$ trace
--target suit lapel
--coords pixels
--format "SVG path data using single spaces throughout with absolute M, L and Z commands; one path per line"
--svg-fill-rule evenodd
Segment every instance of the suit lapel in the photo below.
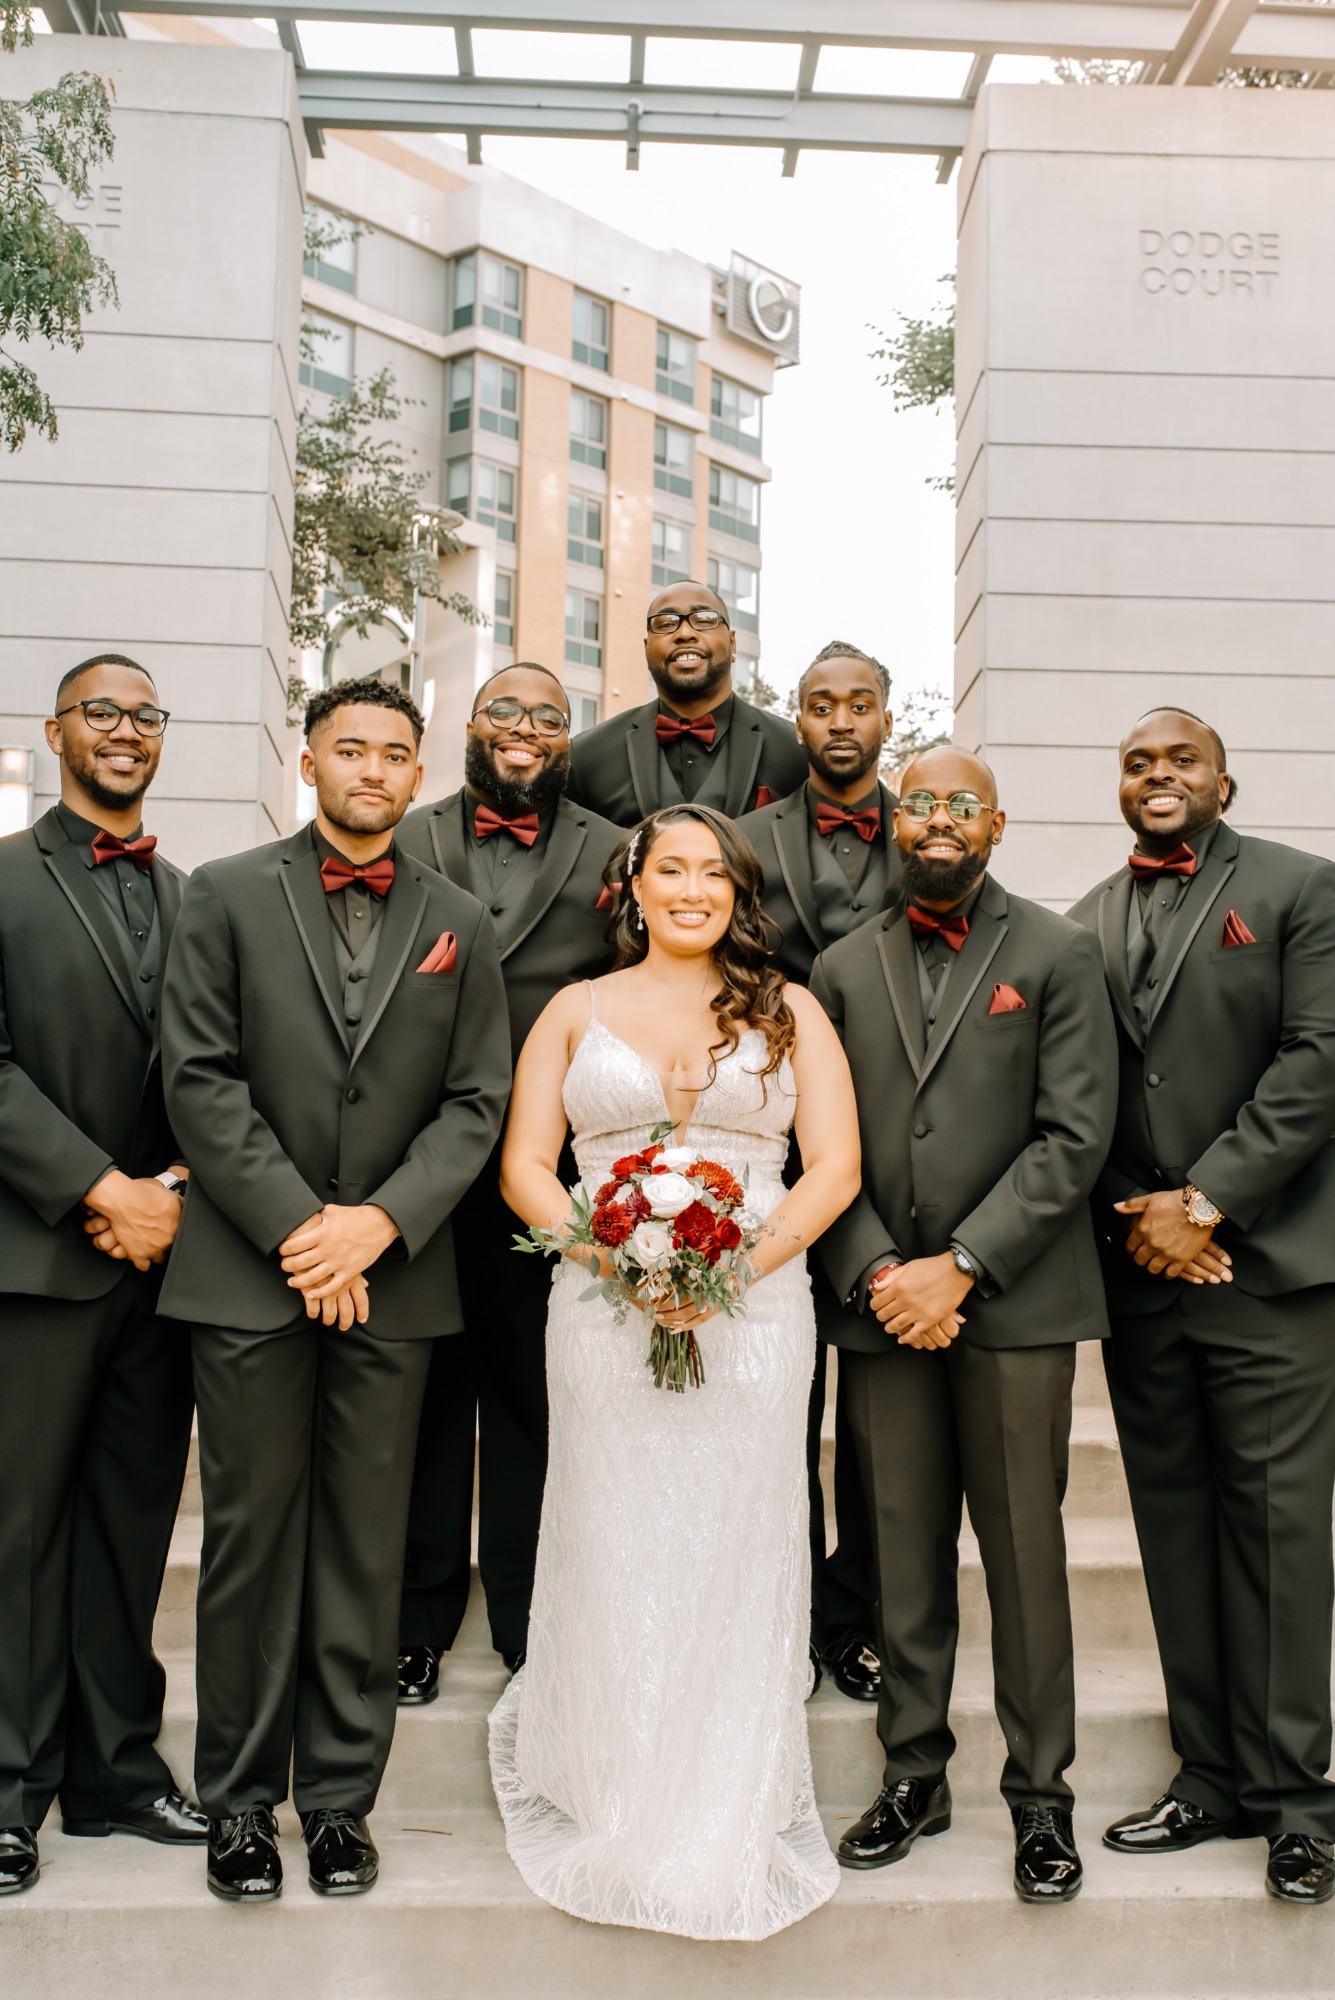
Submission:
M 1098 930 L 1111 997 L 1122 1024 L 1136 1046 L 1143 1049 L 1145 1038 L 1133 1004 L 1130 987 L 1126 938 L 1131 896 L 1134 891 L 1133 878 L 1128 870 L 1118 877 L 1101 897 L 1098 906 Z
M 1215 833 L 1207 856 L 1189 890 L 1184 916 L 1189 916 L 1189 926 L 1173 961 L 1162 981 L 1148 1025 L 1153 1026 L 1173 987 L 1187 955 L 1206 918 L 1236 866 L 1238 836 L 1227 825 L 1221 825 Z
M 793 905 L 818 953 L 829 941 L 823 933 L 815 903 L 810 854 L 809 824 L 806 806 L 806 787 L 777 811 L 773 827 L 773 835 L 781 871 Z
M 969 1003 L 1008 930 L 1006 893 L 989 878 L 974 906 L 968 935 L 951 968 L 940 1013 L 928 1046 L 919 1084 L 925 1083 L 953 1037 Z
M 905 1049 L 916 1078 L 921 1082 L 925 1053 L 925 1037 L 918 983 L 915 946 L 909 925 L 902 915 L 878 933 L 877 945 L 893 1011 Z
M 343 1012 L 332 930 L 313 837 L 308 825 L 291 838 L 280 860 L 280 882 L 304 951 L 339 1038 L 347 1048 L 350 1044 Z
M 152 1040 L 148 1025 L 132 990 L 124 953 L 116 936 L 114 921 L 85 864 L 81 850 L 69 841 L 54 814 L 46 815 L 35 830 L 43 848 L 45 862 L 88 933 L 116 989 L 146 1039 Z M 47 844 L 54 838 L 61 843 L 52 847 Z
M 512 935 L 501 935 L 500 954 L 503 961 L 525 940 L 545 915 L 572 872 L 587 838 L 586 827 L 571 809 L 560 802 L 550 830 L 543 858 L 527 902 L 519 910 L 513 920 L 517 926 Z
M 465 794 L 461 791 L 430 811 L 428 829 L 438 871 L 461 887 L 467 888 L 466 829 L 464 815 Z
M 665 789 L 663 780 L 676 789 L 669 772 L 662 768 L 652 717 L 656 710 L 651 704 L 650 720 L 633 719 L 628 726 L 626 745 L 632 787 L 639 816 L 645 818 L 662 804 L 674 802 L 662 795 Z
M 403 972 L 404 964 L 417 937 L 428 898 L 427 886 L 412 863 L 400 858 L 391 890 L 385 900 L 384 910 L 379 924 L 375 962 L 368 984 L 364 1017 L 351 1057 L 354 1064 L 366 1047 Z
M 747 801 L 753 797 L 763 746 L 763 728 L 758 715 L 739 698 L 735 703 L 731 723 L 730 767 L 727 802 L 723 810 L 734 819 L 747 810 Z

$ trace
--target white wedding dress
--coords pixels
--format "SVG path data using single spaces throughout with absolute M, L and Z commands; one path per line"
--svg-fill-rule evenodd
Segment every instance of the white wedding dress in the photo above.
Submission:
M 816 1340 L 809 1280 L 800 1257 L 752 1287 L 743 1316 L 710 1319 L 700 1332 L 706 1383 L 679 1394 L 655 1387 L 647 1366 L 649 1322 L 634 1312 L 619 1326 L 604 1301 L 579 1302 L 589 1274 L 567 1260 L 555 1272 L 547 1335 L 551 1443 L 526 1662 L 490 1716 L 491 1770 L 510 1854 L 529 1888 L 557 1908 L 592 1921 L 670 1932 L 707 1940 L 762 1940 L 831 1898 L 840 1874 L 815 1808 L 804 1706 L 809 1684 L 809 1521 L 804 1435 Z M 683 1141 L 738 1173 L 749 1167 L 749 1204 L 766 1214 L 779 1202 L 795 1097 L 790 1065 L 764 1081 L 765 1038 L 753 1029 L 717 1065 Z M 563 1090 L 582 1179 L 590 1191 L 668 1115 L 656 1071 L 593 1017 L 574 1055 Z

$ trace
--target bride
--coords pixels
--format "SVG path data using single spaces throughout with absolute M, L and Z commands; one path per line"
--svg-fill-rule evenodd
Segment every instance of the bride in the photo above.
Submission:
M 528 1886 L 554 1906 L 585 1919 L 718 1940 L 761 1940 L 831 1898 L 839 1873 L 816 1811 L 803 1703 L 808 1691 L 809 1550 L 805 1428 L 816 1332 L 803 1252 L 855 1196 L 861 1175 L 857 1115 L 844 1052 L 819 1005 L 770 967 L 757 856 L 729 819 L 707 807 L 670 806 L 642 822 L 627 845 L 617 923 L 620 967 L 606 978 L 562 990 L 538 1019 L 519 1060 L 502 1163 L 502 1193 L 525 1224 L 560 1225 L 571 1203 L 555 1171 L 569 1123 L 582 1180 L 590 1190 L 669 1117 L 681 1143 L 749 1177 L 749 1205 L 767 1217 L 743 1314 L 719 1318 L 688 1311 L 659 1317 L 701 1331 L 705 1385 L 677 1394 L 656 1387 L 645 1365 L 650 1321 L 634 1312 L 620 1325 L 606 1301 L 580 1302 L 590 1274 L 569 1260 L 556 1269 L 546 1335 L 552 1434 L 526 1663 L 491 1715 L 490 1762 L 510 1854 Z M 805 1171 L 789 1191 L 781 1180 L 792 1129 Z

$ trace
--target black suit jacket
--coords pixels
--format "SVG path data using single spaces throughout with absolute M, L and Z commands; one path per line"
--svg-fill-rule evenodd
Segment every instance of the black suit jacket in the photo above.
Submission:
M 457 1332 L 460 1316 L 450 1212 L 485 1163 L 499 1129 L 511 1075 L 504 992 L 491 921 L 477 900 L 405 855 L 385 902 L 361 1028 L 352 1042 L 344 1023 L 334 944 L 311 828 L 289 838 L 202 868 L 192 877 L 177 924 L 164 987 L 163 1048 L 167 1103 L 192 1173 L 181 1226 L 168 1268 L 161 1309 L 183 1319 L 256 1332 L 274 1332 L 302 1311 L 275 1255 L 280 1242 L 327 1201 L 381 1204 L 399 1227 L 402 1238 L 371 1268 L 369 1333 L 391 1341 Z M 457 937 L 457 964 L 448 974 L 417 970 L 445 931 Z
M 497 923 L 497 940 L 509 1011 L 512 1050 L 515 1060 L 537 1017 L 558 990 L 577 980 L 597 977 L 611 969 L 614 954 L 607 940 L 610 911 L 603 898 L 603 869 L 623 837 L 622 830 L 590 810 L 573 806 L 564 798 L 559 801 L 529 898 Z M 396 833 L 397 849 L 426 863 L 463 888 L 467 883 L 467 795 L 463 790 L 410 814 Z
M 1070 915 L 1098 934 L 1117 1018 L 1121 1084 L 1116 1139 L 1098 1194 L 1111 1308 L 1118 1314 L 1162 1310 L 1174 1297 L 1173 1285 L 1145 1273 L 1125 1252 L 1127 1221 L 1109 1212 L 1111 1203 L 1136 1193 L 1197 1183 L 1227 1216 L 1218 1238 L 1234 1259 L 1234 1282 L 1245 1292 L 1266 1297 L 1335 1280 L 1335 865 L 1293 848 L 1239 834 L 1223 822 L 1180 907 L 1176 955 L 1165 974 L 1145 1033 L 1131 1004 L 1125 933 L 1133 879 L 1125 867 L 1082 898 Z M 1235 910 L 1256 942 L 1225 946 L 1225 923 Z
M 810 852 L 810 824 L 807 806 L 807 784 L 805 780 L 793 794 L 744 817 L 737 823 L 756 849 L 764 876 L 764 908 L 784 936 L 776 959 L 785 977 L 808 985 L 816 956 L 834 941 L 823 930 L 815 897 Z M 892 835 L 891 814 L 900 801 L 884 784 L 880 785 L 883 833 L 887 850 L 887 887 L 885 897 L 865 914 L 864 921 L 871 922 L 894 906 L 899 896 L 900 871 L 899 852 Z
M 660 704 L 655 700 L 615 716 L 572 739 L 569 797 L 573 803 L 586 805 L 621 828 L 629 828 L 668 802 L 660 794 L 660 755 L 655 729 Z M 736 694 L 729 726 L 729 778 L 726 802 L 721 809 L 734 819 L 755 808 L 761 787 L 771 799 L 784 796 L 806 780 L 807 757 L 797 741 L 791 721 L 758 708 Z
M 1116 1112 L 1116 1037 L 1097 946 L 1076 924 L 1007 892 L 989 876 L 973 907 L 968 938 L 953 962 L 933 1037 L 925 1041 L 915 940 L 902 908 L 831 946 L 816 962 L 810 988 L 832 1017 L 849 1058 L 858 1097 L 864 1188 L 817 1246 L 838 1297 L 845 1300 L 886 1250 L 902 1259 L 943 1253 L 956 1238 L 982 1263 L 996 1292 L 985 1298 L 977 1287 L 965 1298 L 963 1339 L 987 1348 L 1024 1347 L 1104 1337 L 1108 1323 L 1089 1199 L 1111 1142 Z M 836 1344 L 880 1352 L 889 1339 L 872 1314 L 849 1312 Z M 1020 1011 L 989 1012 L 997 985 L 1013 986 L 1026 1003 Z
M 127 1268 L 95 1249 L 83 1231 L 82 1196 L 112 1166 L 136 1177 L 160 1173 L 179 1156 L 165 1115 L 156 1025 L 147 1022 L 133 990 L 135 973 L 128 945 L 55 811 L 48 812 L 30 829 L 0 841 L 0 1291 L 74 1300 L 103 1296 Z M 158 853 L 152 867 L 164 946 L 176 919 L 186 878 Z

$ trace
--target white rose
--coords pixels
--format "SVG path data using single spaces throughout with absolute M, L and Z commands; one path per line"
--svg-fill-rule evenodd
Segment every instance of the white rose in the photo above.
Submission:
M 665 1218 L 674 1218 L 697 1199 L 698 1189 L 681 1174 L 669 1172 L 662 1174 L 649 1174 L 643 1181 L 642 1188 L 654 1215 Z
M 651 1222 L 641 1222 L 634 1230 L 629 1240 L 629 1247 L 640 1264 L 647 1268 L 671 1253 L 673 1247 L 671 1234 L 662 1224 Z
M 663 1149 L 656 1157 L 656 1161 L 675 1173 L 679 1172 L 694 1163 L 697 1157 L 695 1149 L 685 1146 L 677 1146 Z

